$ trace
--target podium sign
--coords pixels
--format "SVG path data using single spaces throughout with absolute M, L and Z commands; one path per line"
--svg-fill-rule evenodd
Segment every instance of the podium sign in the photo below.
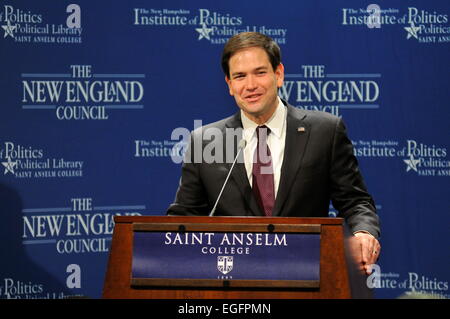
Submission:
M 113 236 L 103 292 L 103 298 L 213 299 L 252 299 L 267 298 L 286 299 L 309 298 L 352 298 L 349 276 L 351 269 L 345 258 L 343 219 L 337 218 L 235 217 L 177 216 L 116 216 Z
M 227 232 L 228 224 L 221 232 L 155 231 L 144 231 L 141 224 L 140 231 L 134 231 L 132 270 L 132 285 L 154 285 L 158 286 L 171 285 L 211 287 L 227 285 L 232 286 L 261 287 L 265 286 L 278 287 L 303 287 L 318 288 L 320 280 L 320 234 L 316 232 L 312 233 L 305 233 L 304 227 L 296 225 L 271 225 L 273 231 L 269 233 L 267 225 L 255 228 L 255 232 Z M 186 228 L 192 228 L 193 225 L 182 225 Z M 307 231 L 314 231 L 310 227 Z M 282 232 L 283 228 L 289 232 Z M 194 284 L 191 279 L 196 279 Z

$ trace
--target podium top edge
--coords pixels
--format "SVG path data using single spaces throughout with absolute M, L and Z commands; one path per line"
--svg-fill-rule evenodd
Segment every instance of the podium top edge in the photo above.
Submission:
M 251 224 L 255 223 L 276 224 L 310 224 L 333 225 L 343 225 L 344 221 L 344 218 L 320 217 L 267 217 L 245 216 L 229 216 L 225 217 L 221 216 L 210 217 L 206 216 L 115 216 L 114 219 L 115 223 L 195 223 L 247 223 Z

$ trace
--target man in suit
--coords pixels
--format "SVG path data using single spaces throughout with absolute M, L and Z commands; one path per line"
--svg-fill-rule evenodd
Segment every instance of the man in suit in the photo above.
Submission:
M 327 113 L 297 109 L 278 97 L 278 89 L 283 85 L 284 70 L 279 46 L 270 38 L 257 32 L 246 32 L 233 36 L 225 45 L 222 56 L 222 65 L 229 90 L 240 110 L 233 116 L 193 131 L 182 169 L 182 174 L 175 201 L 168 209 L 168 215 L 208 215 L 216 201 L 234 158 L 238 154 L 238 161 L 233 170 L 215 211 L 215 215 L 232 216 L 327 217 L 330 201 L 349 226 L 361 251 L 361 262 L 367 273 L 371 272 L 369 265 L 375 263 L 379 255 L 380 245 L 377 239 L 380 234 L 378 218 L 372 198 L 367 191 L 342 120 Z M 213 159 L 227 158 L 227 161 L 213 161 L 204 157 L 206 148 L 211 151 Z M 245 146 L 238 147 L 236 141 L 246 140 Z

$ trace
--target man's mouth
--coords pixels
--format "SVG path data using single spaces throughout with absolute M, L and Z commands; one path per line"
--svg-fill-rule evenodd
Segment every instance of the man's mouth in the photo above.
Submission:
M 251 95 L 247 95 L 244 99 L 248 102 L 255 102 L 259 100 L 262 95 L 263 94 L 249 94 Z

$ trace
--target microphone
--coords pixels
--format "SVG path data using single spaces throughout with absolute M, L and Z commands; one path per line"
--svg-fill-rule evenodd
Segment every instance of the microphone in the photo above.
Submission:
M 234 160 L 226 178 L 214 206 L 209 215 L 210 217 L 214 215 L 217 205 L 222 195 L 224 189 L 227 183 L 232 171 L 234 167 L 238 157 L 242 151 L 246 146 L 247 143 L 245 139 L 241 139 L 238 145 L 238 152 Z

